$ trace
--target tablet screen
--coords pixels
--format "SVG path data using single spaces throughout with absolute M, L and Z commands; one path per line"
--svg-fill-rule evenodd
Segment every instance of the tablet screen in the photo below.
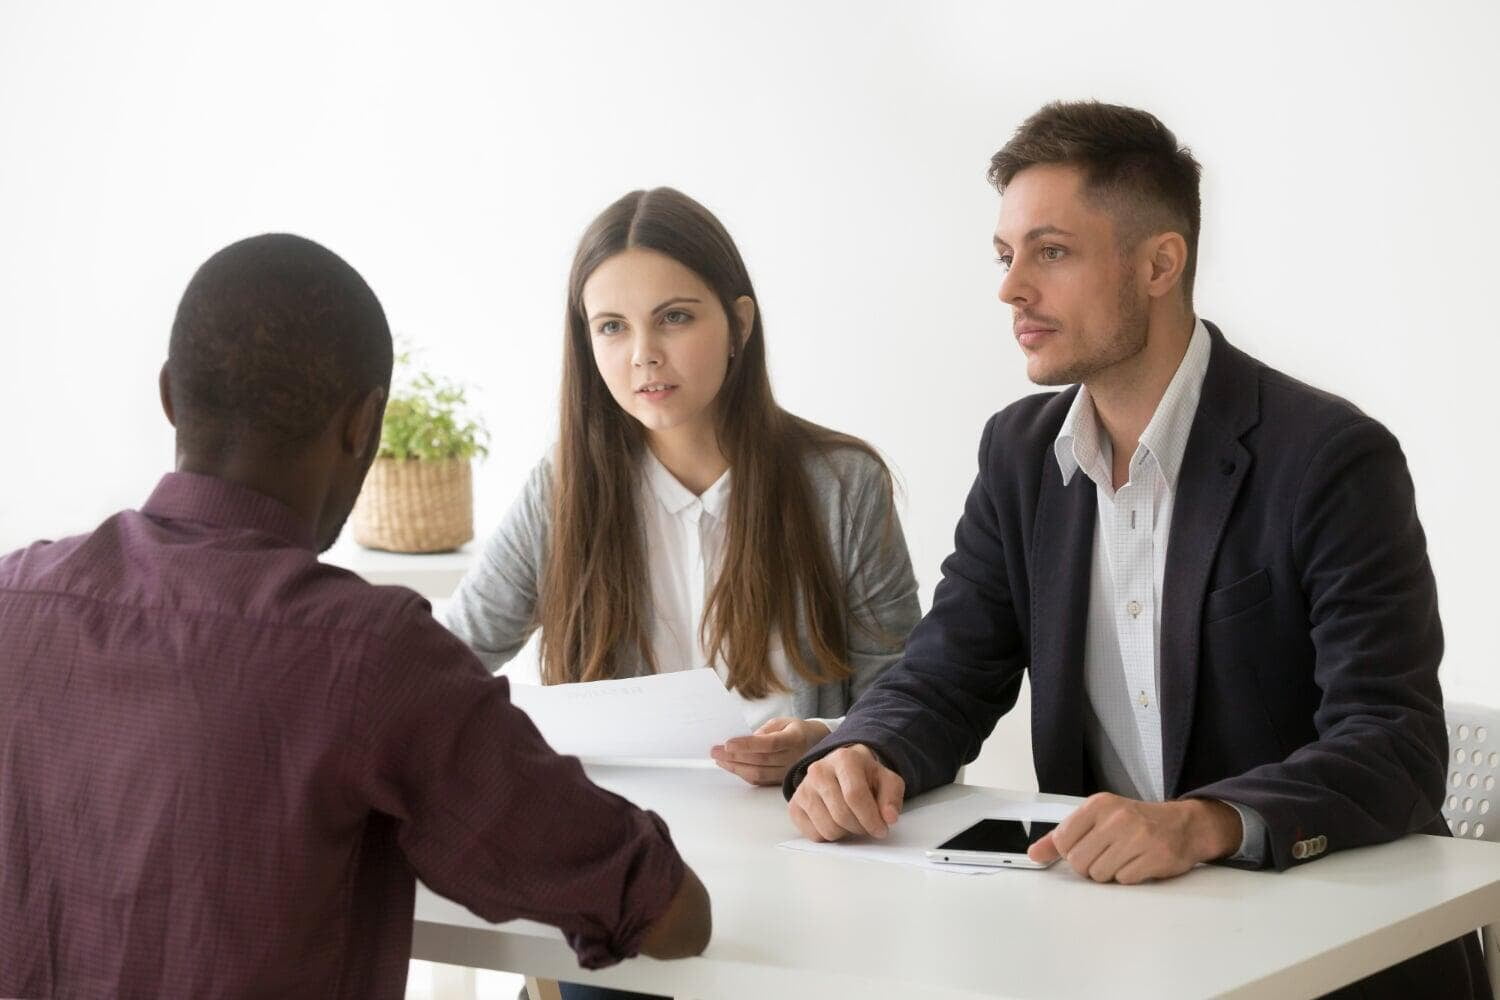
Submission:
M 939 846 L 939 850 L 993 852 L 998 853 L 1024 854 L 1029 846 L 1056 827 L 1055 823 L 1039 822 L 1027 823 L 1017 820 L 985 819 L 964 830 Z

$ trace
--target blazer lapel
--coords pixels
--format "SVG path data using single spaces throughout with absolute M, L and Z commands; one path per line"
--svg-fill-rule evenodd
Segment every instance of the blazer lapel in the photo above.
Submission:
M 1033 750 L 1041 791 L 1065 794 L 1088 794 L 1083 733 L 1084 707 L 1084 654 L 1097 501 L 1094 483 L 1079 471 L 1065 486 L 1051 446 L 1044 453 L 1040 494 L 1030 555 L 1031 607 L 1031 683 Z
M 1200 656 L 1202 612 L 1208 581 L 1233 504 L 1249 470 L 1253 456 L 1238 440 L 1258 420 L 1259 388 L 1253 361 L 1229 345 L 1215 325 L 1207 324 L 1212 340 L 1209 364 L 1177 484 L 1164 576 L 1162 619 L 1160 640 L 1163 774 L 1165 793 L 1169 799 L 1184 791 L 1178 787 L 1192 727 Z

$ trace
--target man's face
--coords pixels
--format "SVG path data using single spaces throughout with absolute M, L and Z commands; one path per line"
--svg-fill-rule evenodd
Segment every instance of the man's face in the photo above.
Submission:
M 1145 347 L 1148 322 L 1148 299 L 1144 287 L 1139 287 L 1131 258 L 1122 253 L 1111 216 L 1085 198 L 1082 171 L 1073 166 L 1048 164 L 1025 168 L 1014 176 L 1004 193 L 993 243 L 1005 272 L 998 297 L 1012 308 L 1014 333 L 1026 357 L 1028 378 L 1039 385 L 1062 385 L 1086 381 L 1103 371 L 1135 356 Z

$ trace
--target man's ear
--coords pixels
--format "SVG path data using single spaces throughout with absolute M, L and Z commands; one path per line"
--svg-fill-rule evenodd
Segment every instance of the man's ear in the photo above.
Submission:
M 751 334 L 756 313 L 756 305 L 754 300 L 749 296 L 742 295 L 733 302 L 734 322 L 732 350 L 736 353 L 743 349 Z
M 356 398 L 346 412 L 339 445 L 345 453 L 357 456 L 363 460 L 373 456 L 379 445 L 386 399 L 386 389 L 377 387 Z
M 1147 286 L 1148 295 L 1153 298 L 1161 298 L 1180 284 L 1187 262 L 1187 247 L 1184 238 L 1176 232 L 1166 232 L 1146 239 L 1149 255 L 1146 260 L 1149 267 Z
M 170 377 L 167 363 L 164 362 L 159 374 L 159 393 L 162 409 L 170 425 L 176 426 L 174 407 L 172 398 Z

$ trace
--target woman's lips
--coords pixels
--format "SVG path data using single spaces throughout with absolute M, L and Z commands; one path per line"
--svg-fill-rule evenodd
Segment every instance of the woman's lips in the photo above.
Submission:
M 674 385 L 669 385 L 664 387 L 653 389 L 643 388 L 636 391 L 637 396 L 651 402 L 659 402 L 665 399 L 677 390 L 678 387 Z

